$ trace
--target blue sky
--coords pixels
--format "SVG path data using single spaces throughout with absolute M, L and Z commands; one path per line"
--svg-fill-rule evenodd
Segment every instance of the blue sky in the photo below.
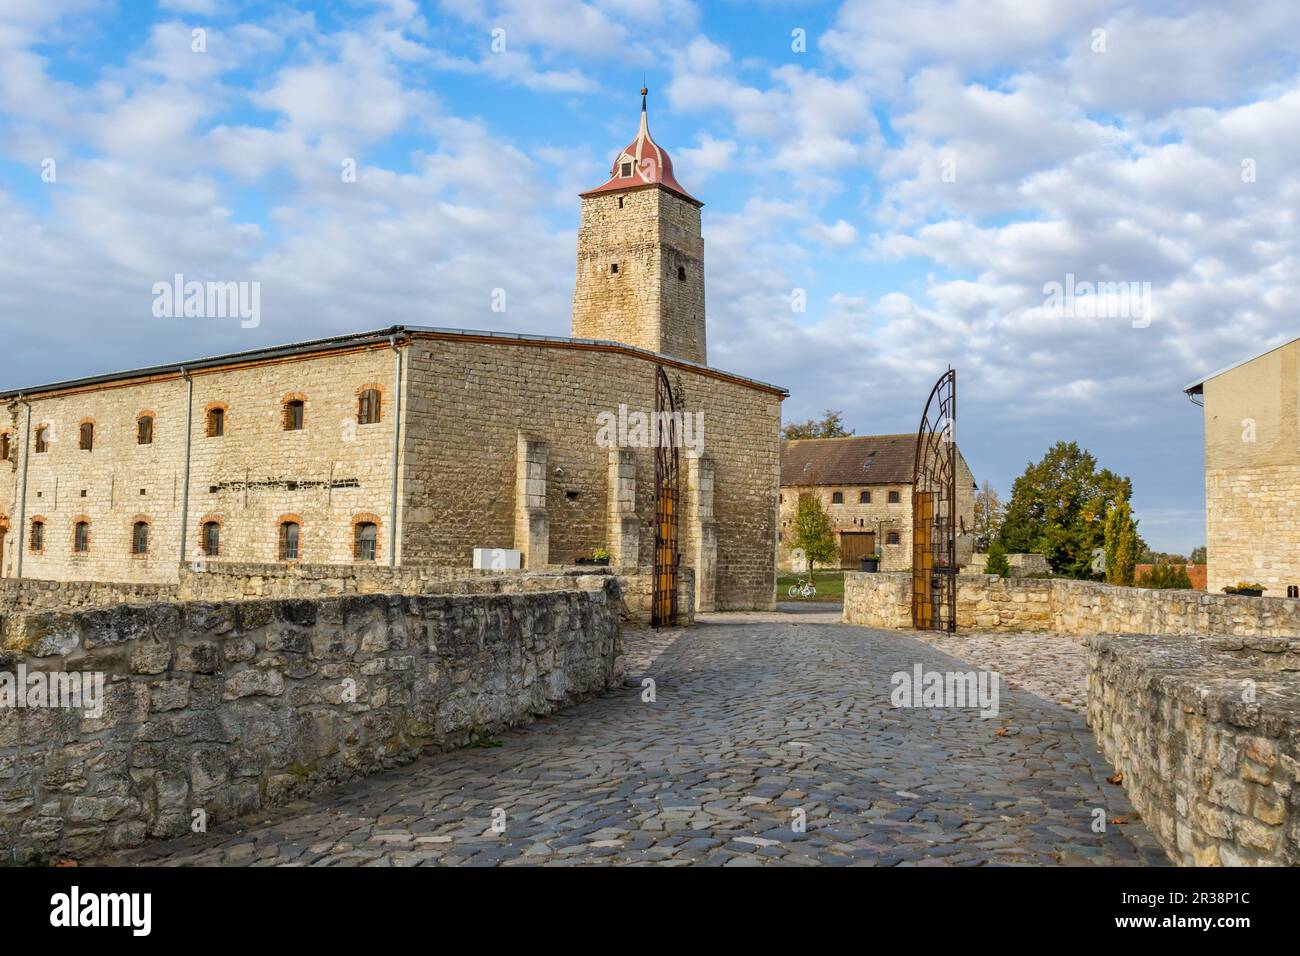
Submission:
M 682 0 L 513 0 L 259 3 L 204 0 L 0 0 L 0 382 L 9 387 L 400 322 L 568 334 L 579 191 L 603 182 L 615 152 L 634 136 L 642 78 L 651 87 L 651 130 L 704 208 L 710 364 L 788 386 L 787 419 L 837 407 L 858 433 L 913 431 L 931 381 L 951 362 L 959 372 L 960 443 L 977 476 L 1006 494 L 1015 475 L 1059 438 L 1079 440 L 1108 466 L 1132 477 L 1143 535 L 1156 547 L 1185 551 L 1204 541 L 1200 411 L 1180 393 L 1186 382 L 1296 336 L 1300 120 L 1300 15 L 1292 2 L 1260 2 L 1245 16 L 1214 4 L 956 0 L 737 3 Z M 153 317 L 151 286 L 179 272 L 190 278 L 262 283 L 262 323 Z M 1149 320 L 1135 321 L 1110 297 L 1096 310 L 1047 308 L 1045 285 L 1075 281 L 1124 282 L 1149 291 Z M 507 290 L 507 311 L 491 311 L 493 289 Z M 345 160 L 356 160 L 356 183 L 339 175 Z M 795 290 L 806 293 L 807 311 L 791 310 Z

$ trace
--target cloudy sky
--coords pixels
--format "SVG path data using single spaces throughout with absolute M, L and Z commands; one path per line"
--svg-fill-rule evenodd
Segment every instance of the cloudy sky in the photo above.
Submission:
M 1266 0 L 1245 5 L 1073 0 L 848 0 L 842 3 L 698 3 L 691 0 L 297 0 L 0 0 L 0 384 L 4 388 L 398 323 L 568 334 L 579 192 L 605 180 L 615 152 L 634 136 L 643 75 L 651 90 L 651 129 L 704 209 L 710 364 L 789 387 L 788 420 L 836 407 L 859 433 L 913 431 L 931 382 L 950 362 L 959 370 L 959 441 L 976 474 L 1006 493 L 1014 476 L 1057 439 L 1078 439 L 1108 466 L 1133 477 L 1140 528 L 1153 546 L 1183 551 L 1204 542 L 1201 412 L 1180 393 L 1186 382 L 1300 334 L 1294 295 L 1300 285 L 1300 3 Z M 261 282 L 262 322 L 154 317 L 152 285 L 179 272 L 189 279 Z M 506 289 L 506 311 L 493 311 L 493 289 Z M 1121 284 L 1090 298 L 1085 283 Z

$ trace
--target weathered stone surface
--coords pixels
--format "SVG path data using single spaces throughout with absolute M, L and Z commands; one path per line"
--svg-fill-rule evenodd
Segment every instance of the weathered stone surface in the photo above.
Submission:
M 383 595 L 155 607 L 137 606 L 69 613 L 83 644 L 66 657 L 13 656 L 6 669 L 25 662 L 28 671 L 109 665 L 102 716 L 51 708 L 0 709 L 0 846 L 9 860 L 26 860 L 36 853 L 74 857 L 188 832 L 193 810 L 202 809 L 213 823 L 413 759 L 425 748 L 446 749 L 530 720 L 615 685 L 621 679 L 620 592 L 612 574 L 566 579 L 570 589 L 447 597 Z M 431 609 L 442 617 L 437 640 L 424 637 Z
M 1300 865 L 1300 812 L 1294 806 L 1300 760 L 1300 672 L 1265 669 L 1264 658 L 1290 653 L 1294 640 L 1259 638 L 1232 651 L 1223 639 L 1141 635 L 1103 635 L 1088 638 L 1088 719 L 1105 754 L 1122 773 L 1125 790 L 1171 855 L 1187 865 Z

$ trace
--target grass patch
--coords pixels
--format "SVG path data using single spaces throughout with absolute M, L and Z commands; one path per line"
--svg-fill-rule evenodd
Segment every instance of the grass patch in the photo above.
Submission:
M 818 570 L 813 572 L 813 582 L 818 594 L 811 598 L 806 598 L 799 596 L 792 597 L 787 593 L 790 586 L 808 578 L 806 574 L 780 573 L 777 580 L 778 589 L 777 601 L 806 601 L 842 603 L 844 594 L 844 572 L 838 569 L 834 570 Z

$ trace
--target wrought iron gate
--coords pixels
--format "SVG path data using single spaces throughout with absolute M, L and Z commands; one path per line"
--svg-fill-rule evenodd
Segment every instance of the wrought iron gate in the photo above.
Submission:
M 956 631 L 956 461 L 955 430 L 956 408 L 956 371 L 950 368 L 936 383 L 927 402 L 918 431 L 913 478 L 912 509 L 913 538 L 912 607 L 913 626 L 919 629 Z
M 656 402 L 653 434 L 655 450 L 655 541 L 652 625 L 656 627 L 676 625 L 677 616 L 677 578 L 679 555 L 679 476 L 677 403 L 665 372 L 661 366 L 657 370 Z

